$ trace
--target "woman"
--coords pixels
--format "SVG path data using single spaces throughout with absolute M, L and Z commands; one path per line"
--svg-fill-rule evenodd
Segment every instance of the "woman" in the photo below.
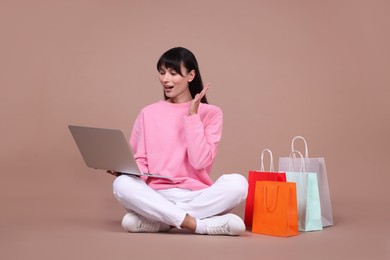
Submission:
M 156 173 L 171 177 L 171 179 L 134 177 L 112 173 L 117 176 L 113 184 L 113 192 L 118 201 L 127 209 L 128 213 L 123 217 L 122 226 L 127 232 L 152 232 L 167 231 L 174 227 L 188 229 L 198 234 L 221 235 L 241 235 L 245 230 L 245 226 L 241 218 L 233 214 L 225 214 L 245 200 L 247 193 L 247 180 L 240 174 L 228 174 L 221 176 L 214 184 L 209 175 L 217 152 L 217 146 L 220 140 L 222 131 L 222 112 L 218 107 L 207 104 L 206 93 L 210 85 L 208 83 L 204 88 L 196 59 L 192 52 L 182 47 L 178 47 L 169 50 L 162 55 L 157 64 L 159 79 L 162 85 L 165 99 L 150 105 L 142 109 L 135 122 L 130 139 L 131 146 L 140 171 L 148 173 Z

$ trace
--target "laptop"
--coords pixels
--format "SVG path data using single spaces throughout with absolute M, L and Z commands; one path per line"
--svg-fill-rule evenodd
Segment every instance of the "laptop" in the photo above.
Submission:
M 91 168 L 117 172 L 122 174 L 160 178 L 171 179 L 170 177 L 157 174 L 145 173 L 140 171 L 133 156 L 133 154 L 126 138 L 122 130 L 114 129 L 101 128 L 73 125 L 68 125 L 69 129 L 85 162 L 87 166 Z

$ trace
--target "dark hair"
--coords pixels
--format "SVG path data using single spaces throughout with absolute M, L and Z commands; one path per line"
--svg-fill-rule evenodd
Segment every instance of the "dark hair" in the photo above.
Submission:
M 160 58 L 157 63 L 157 69 L 158 71 L 163 67 L 175 70 L 178 73 L 182 76 L 181 67 L 182 63 L 187 70 L 189 72 L 193 70 L 195 71 L 195 76 L 193 80 L 189 84 L 189 88 L 192 98 L 194 98 L 196 94 L 200 93 L 203 89 L 203 84 L 198 64 L 196 59 L 193 53 L 187 49 L 182 47 L 175 47 L 165 52 Z M 208 103 L 206 96 L 204 96 L 201 100 L 202 103 Z M 164 94 L 165 101 L 168 97 Z

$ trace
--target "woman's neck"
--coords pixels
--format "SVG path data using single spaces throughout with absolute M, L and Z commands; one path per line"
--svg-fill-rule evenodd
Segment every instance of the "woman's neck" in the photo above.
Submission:
M 172 97 L 166 100 L 169 102 L 172 103 L 186 103 L 192 101 L 193 99 L 191 95 L 184 95 L 186 96 L 182 96 Z

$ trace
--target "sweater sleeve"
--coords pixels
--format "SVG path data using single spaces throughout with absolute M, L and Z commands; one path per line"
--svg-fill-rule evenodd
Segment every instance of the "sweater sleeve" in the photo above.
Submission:
M 189 116 L 185 116 L 184 120 L 185 122 L 185 132 L 187 140 L 188 146 L 188 156 L 190 164 L 196 169 L 203 169 L 211 165 L 213 162 L 217 152 L 217 146 L 221 138 L 222 132 L 223 116 L 222 112 L 219 108 L 215 107 L 215 109 L 209 111 L 202 121 L 199 114 Z
M 133 153 L 135 161 L 136 160 L 138 167 L 141 172 L 148 173 L 148 163 L 146 153 L 145 139 L 144 124 L 144 120 L 143 113 L 141 112 L 136 119 L 133 128 L 130 138 L 130 143 Z

